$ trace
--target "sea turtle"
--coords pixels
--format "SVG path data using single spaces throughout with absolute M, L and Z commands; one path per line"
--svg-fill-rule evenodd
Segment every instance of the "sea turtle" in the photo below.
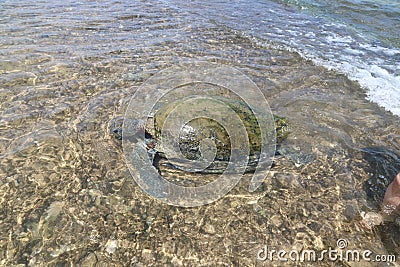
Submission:
M 190 96 L 162 104 L 157 110 L 151 120 L 146 122 L 134 119 L 118 117 L 111 120 L 110 130 L 116 139 L 136 142 L 139 136 L 144 136 L 149 157 L 153 159 L 153 163 L 156 167 L 157 157 L 165 157 L 165 148 L 160 145 L 161 138 L 176 135 L 176 132 L 164 127 L 164 122 L 169 119 L 168 124 L 174 127 L 180 127 L 179 135 L 177 144 L 180 151 L 187 160 L 200 160 L 209 149 L 203 149 L 209 145 L 214 146 L 214 159 L 209 167 L 200 169 L 200 173 L 219 173 L 223 172 L 232 154 L 232 149 L 241 150 L 243 144 L 247 143 L 249 147 L 249 160 L 245 171 L 254 171 L 258 163 L 262 144 L 260 128 L 253 111 L 257 112 L 258 116 L 270 129 L 266 129 L 269 138 L 275 127 L 276 133 L 276 140 L 278 144 L 288 136 L 290 130 L 288 118 L 263 113 L 254 108 L 250 108 L 247 104 L 240 100 L 219 96 L 196 97 Z M 203 107 L 213 114 L 218 114 L 219 122 L 212 118 L 199 117 L 195 107 Z M 240 118 L 239 123 L 242 125 L 237 125 L 233 122 L 232 113 L 227 112 L 226 109 L 231 110 Z M 244 126 L 248 136 L 235 131 Z M 172 161 L 171 167 L 180 167 L 180 161 Z M 186 117 L 195 118 L 182 126 L 181 121 L 185 121 Z M 230 129 L 226 130 L 220 123 L 222 121 L 228 123 Z M 235 148 L 231 142 L 231 135 L 236 135 Z M 179 111 L 170 116 L 179 105 Z M 210 140 L 212 144 L 202 140 Z M 176 122 L 180 123 L 174 126 Z

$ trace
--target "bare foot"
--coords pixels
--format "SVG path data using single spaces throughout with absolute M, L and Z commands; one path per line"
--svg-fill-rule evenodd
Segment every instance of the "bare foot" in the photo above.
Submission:
M 388 219 L 392 218 L 400 213 L 400 173 L 399 173 L 388 187 L 384 196 L 382 211 L 384 215 L 388 217 Z

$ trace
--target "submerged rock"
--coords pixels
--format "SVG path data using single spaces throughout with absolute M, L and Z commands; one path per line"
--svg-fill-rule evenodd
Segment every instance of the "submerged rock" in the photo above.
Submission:
M 368 172 L 371 173 L 371 177 L 365 182 L 364 187 L 368 198 L 372 201 L 378 203 L 378 205 L 383 202 L 384 195 L 388 186 L 400 170 L 400 152 L 394 151 L 394 150 L 382 147 L 369 147 L 363 149 L 364 159 L 369 163 L 369 167 Z

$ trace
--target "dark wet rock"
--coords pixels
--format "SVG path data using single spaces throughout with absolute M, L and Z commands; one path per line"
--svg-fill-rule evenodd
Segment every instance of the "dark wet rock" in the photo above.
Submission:
M 372 176 L 365 182 L 364 187 L 367 193 L 368 198 L 374 202 L 381 203 L 383 199 L 387 187 L 393 180 L 396 175 L 400 170 L 400 152 L 388 148 L 382 147 L 369 147 L 363 149 L 364 159 L 369 163 L 369 167 L 368 171 Z
M 347 204 L 343 212 L 343 214 L 346 218 L 347 221 L 351 221 L 356 218 L 359 214 L 359 210 L 354 205 L 350 204 Z
M 400 245 L 400 226 L 395 223 L 387 223 L 377 227 L 378 232 L 381 237 L 382 241 L 389 253 L 394 254 L 399 253 Z
M 398 224 L 395 222 L 383 220 L 382 213 L 380 213 L 381 206 L 387 187 L 393 180 L 400 171 L 400 151 L 395 151 L 395 150 L 383 147 L 370 147 L 362 149 L 364 158 L 369 164 L 367 172 L 370 174 L 370 178 L 363 184 L 365 192 L 366 190 L 368 201 L 378 210 L 369 212 L 364 215 L 363 221 L 367 222 L 368 226 L 373 227 L 377 232 L 381 239 L 382 243 L 389 253 L 398 254 L 400 243 L 399 233 L 400 229 Z

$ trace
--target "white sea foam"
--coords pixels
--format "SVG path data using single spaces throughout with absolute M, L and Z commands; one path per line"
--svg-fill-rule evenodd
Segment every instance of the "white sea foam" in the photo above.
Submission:
M 321 65 L 329 69 L 336 70 L 347 75 L 349 79 L 356 81 L 367 90 L 367 99 L 383 107 L 395 115 L 400 116 L 400 76 L 395 73 L 400 67 L 390 60 L 384 56 L 393 56 L 400 55 L 400 50 L 365 44 L 360 44 L 352 48 L 340 45 L 340 43 L 344 43 L 342 38 L 336 39 L 328 38 L 332 48 L 330 52 L 324 55 L 320 55 L 312 50 L 308 50 L 302 53 L 303 56 L 312 60 L 316 64 Z M 349 43 L 350 39 L 346 36 L 345 41 Z M 374 51 L 375 58 L 369 53 Z M 340 47 L 344 48 L 341 51 Z

